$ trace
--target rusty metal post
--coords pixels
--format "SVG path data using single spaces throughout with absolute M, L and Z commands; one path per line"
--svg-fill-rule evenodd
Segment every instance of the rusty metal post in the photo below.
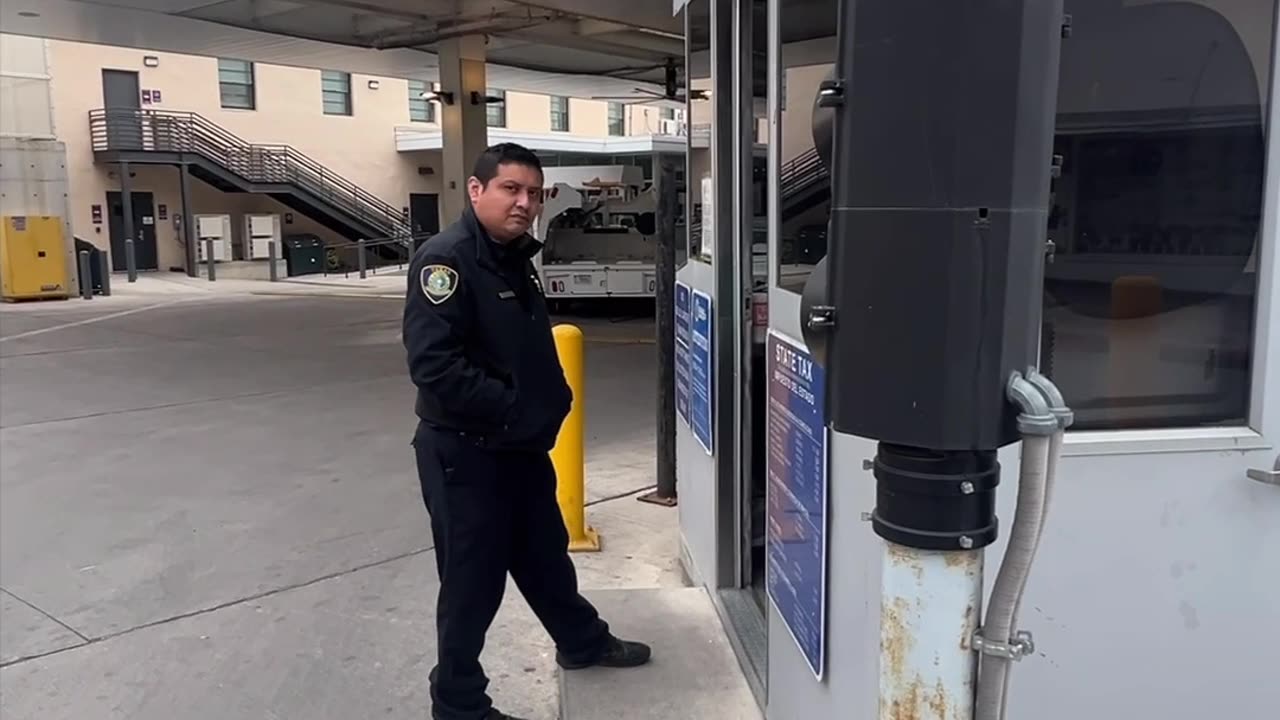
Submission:
M 977 658 L 971 647 L 971 639 L 980 621 L 983 584 L 983 551 L 944 551 L 922 550 L 886 542 L 882 571 L 880 688 L 879 719 L 888 720 L 903 718 L 938 720 L 969 720 L 973 719 Z
M 996 540 L 995 493 L 1001 473 L 996 451 L 948 451 L 880 443 L 869 466 L 877 481 L 876 507 L 871 516 L 873 530 L 883 541 L 879 720 L 974 720 L 979 656 L 972 641 L 981 622 L 983 590 L 983 549 Z

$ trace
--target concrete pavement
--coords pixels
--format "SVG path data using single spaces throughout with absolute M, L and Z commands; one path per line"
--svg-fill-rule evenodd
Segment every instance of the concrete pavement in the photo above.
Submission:
M 257 294 L 265 283 L 152 279 L 128 287 L 116 277 L 113 297 L 0 307 L 0 709 L 1 716 L 15 720 L 207 720 L 423 718 L 433 649 L 434 560 L 409 446 L 412 400 L 398 338 L 400 305 L 394 297 L 343 298 L 309 290 L 290 297 Z M 654 359 L 645 328 L 606 320 L 583 322 L 588 338 L 588 520 L 604 537 L 603 553 L 575 556 L 584 589 L 679 586 L 674 511 L 633 500 L 653 483 Z M 504 708 L 533 718 L 554 718 L 556 691 L 550 643 L 512 587 L 485 650 L 492 691 Z

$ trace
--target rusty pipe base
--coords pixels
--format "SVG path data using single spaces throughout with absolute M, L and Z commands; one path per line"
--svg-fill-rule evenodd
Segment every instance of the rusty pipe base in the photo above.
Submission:
M 976 683 L 977 654 L 972 651 L 971 640 L 981 618 L 983 559 L 982 550 L 945 551 L 916 549 L 885 541 L 882 574 L 879 720 L 972 720 Z

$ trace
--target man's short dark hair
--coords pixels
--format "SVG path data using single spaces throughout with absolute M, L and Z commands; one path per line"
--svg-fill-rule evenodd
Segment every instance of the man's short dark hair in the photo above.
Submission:
M 500 143 L 488 147 L 476 160 L 472 174 L 485 186 L 496 176 L 501 165 L 513 163 L 530 167 L 537 170 L 540 176 L 544 173 L 540 160 L 535 153 L 523 146 L 515 143 Z

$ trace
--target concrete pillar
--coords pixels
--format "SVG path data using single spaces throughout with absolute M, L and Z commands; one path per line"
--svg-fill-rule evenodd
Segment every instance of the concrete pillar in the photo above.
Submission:
M 466 182 L 476 158 L 488 146 L 485 97 L 487 88 L 483 36 L 464 36 L 443 41 L 439 45 L 439 62 L 442 99 L 441 112 L 443 171 L 440 197 L 441 225 L 446 226 L 457 219 L 467 204 Z

